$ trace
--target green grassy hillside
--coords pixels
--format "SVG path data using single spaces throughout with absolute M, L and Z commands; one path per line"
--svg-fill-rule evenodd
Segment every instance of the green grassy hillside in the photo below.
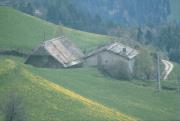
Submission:
M 155 87 L 149 87 L 139 86 L 130 82 L 117 80 L 112 79 L 104 76 L 99 71 L 94 68 L 68 69 L 42 69 L 24 65 L 20 64 L 22 60 L 18 58 L 10 57 L 1 57 L 0 70 L 1 74 L 0 75 L 1 80 L 0 83 L 1 87 L 0 94 L 1 95 L 5 94 L 8 90 L 18 90 L 19 94 L 23 95 L 26 100 L 28 113 L 30 116 L 30 118 L 37 119 L 42 118 L 43 113 L 54 112 L 60 114 L 63 109 L 64 114 L 62 114 L 65 120 L 71 120 L 68 119 L 69 115 L 73 115 L 78 115 L 79 119 L 77 120 L 88 120 L 92 119 L 97 120 L 104 119 L 104 117 L 98 117 L 94 116 L 94 113 L 97 114 L 97 109 L 92 111 L 92 116 L 87 116 L 85 112 L 80 112 L 78 105 L 86 103 L 97 106 L 103 107 L 101 111 L 98 107 L 98 111 L 106 112 L 106 109 L 117 112 L 122 112 L 126 115 L 142 120 L 179 120 L 180 106 L 180 96 L 176 92 L 164 90 L 157 94 Z M 71 97 L 76 100 L 79 100 L 75 103 L 72 103 L 72 101 L 63 99 L 63 96 L 58 93 L 62 93 L 67 96 Z M 55 116 L 51 113 L 44 118 L 47 119 Z M 55 106 L 62 109 L 61 110 L 54 110 L 53 107 Z M 88 110 L 85 105 L 81 110 Z M 73 114 L 67 113 L 70 111 L 77 112 Z M 61 116 L 58 115 L 55 119 L 61 119 Z M 112 114 L 109 119 L 113 121 Z M 46 103 L 40 104 L 46 99 Z M 34 118 L 33 116 L 34 111 L 36 115 Z M 68 103 L 72 108 L 69 109 Z M 80 115 L 83 113 L 84 117 Z M 34 105 L 34 101 L 37 102 Z M 46 90 L 50 90 L 49 92 Z
M 180 96 L 173 91 L 168 91 L 164 90 L 157 94 L 155 87 L 145 87 L 136 85 L 130 82 L 111 79 L 101 74 L 97 69 L 93 68 L 69 69 L 42 69 L 22 64 L 24 60 L 23 59 L 9 56 L 0 56 L 0 103 L 2 103 L 3 98 L 6 97 L 7 92 L 13 90 L 23 97 L 28 117 L 29 120 L 36 121 L 48 121 L 71 120 L 103 120 L 133 120 L 137 119 L 144 120 L 180 120 L 179 113 L 180 115 Z M 60 35 L 64 35 L 69 38 L 78 45 L 81 49 L 85 49 L 89 50 L 108 41 L 114 39 L 111 37 L 83 32 L 60 26 L 55 25 L 28 15 L 22 13 L 7 7 L 0 7 L 0 49 L 16 49 L 28 52 L 43 41 L 43 33 L 46 32 L 46 40 Z M 0 119 L 1 121 L 2 115 L 1 114 Z
M 45 33 L 45 40 L 50 39 L 59 35 L 64 35 L 69 38 L 76 43 L 79 47 L 83 49 L 88 47 L 89 48 L 93 48 L 93 47 L 108 41 L 112 39 L 112 37 L 104 36 L 95 34 L 91 34 L 86 32 L 83 32 L 64 27 L 55 25 L 51 23 L 49 23 L 45 21 L 28 15 L 17 11 L 11 8 L 5 7 L 0 7 L 0 35 L 0 48 L 7 49 L 16 49 L 26 51 L 24 52 L 29 51 L 37 46 L 38 46 L 39 43 L 43 42 L 44 38 L 44 31 Z
M 33 74 L 24 66 L 13 61 L 9 59 L 1 59 L 0 64 L 0 79 L 1 77 L 0 84 L 0 99 L 2 99 L 8 91 L 16 91 L 17 94 L 22 95 L 24 99 L 25 108 L 27 115 L 28 120 L 35 121 L 46 121 L 75 120 L 91 120 L 89 121 L 95 120 L 99 121 L 110 120 L 130 121 L 135 119 L 123 114 L 115 109 L 109 108 L 99 103 L 95 102 L 76 93 L 72 91 L 43 78 L 39 76 Z M 0 115 L 1 119 L 4 116 Z
M 178 120 L 180 111 L 180 98 L 175 92 L 171 91 L 167 91 L 163 90 L 161 93 L 157 93 L 155 87 L 145 87 L 136 85 L 131 83 L 131 82 L 115 80 L 105 77 L 101 74 L 94 68 L 89 68 L 61 70 L 43 69 L 38 69 L 31 66 L 31 70 L 35 73 L 43 77 L 53 81 L 55 83 L 61 85 L 78 93 L 84 96 L 94 100 L 105 105 L 109 107 L 115 108 L 117 110 L 122 111 L 127 114 L 137 117 L 142 120 Z
M 26 14 L 21 13 L 10 8 L 4 7 L 0 7 L 0 29 L 0 47 L 2 48 L 19 49 L 28 50 L 33 48 L 43 41 L 43 32 L 46 31 L 46 38 L 49 39 L 53 37 L 56 30 L 56 26 L 52 24 L 46 22 L 39 19 L 35 19 L 35 18 Z

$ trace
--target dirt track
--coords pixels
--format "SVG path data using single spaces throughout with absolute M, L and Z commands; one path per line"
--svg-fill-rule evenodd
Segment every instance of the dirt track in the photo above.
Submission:
M 165 75 L 161 78 L 164 80 L 165 80 L 169 77 L 168 76 L 173 69 L 174 65 L 169 61 L 165 60 L 161 60 L 165 66 L 164 73 L 163 75 Z

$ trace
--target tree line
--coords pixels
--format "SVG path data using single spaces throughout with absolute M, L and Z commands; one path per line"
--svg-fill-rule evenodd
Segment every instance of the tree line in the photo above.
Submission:
M 147 31 L 143 31 L 143 29 L 142 28 L 138 28 L 137 32 L 137 36 L 136 40 L 142 43 L 147 45 L 150 44 L 157 48 L 163 52 L 166 53 L 170 60 L 175 62 L 180 63 L 180 26 L 178 24 L 174 23 L 171 23 L 166 25 L 160 26 L 162 27 L 148 29 Z

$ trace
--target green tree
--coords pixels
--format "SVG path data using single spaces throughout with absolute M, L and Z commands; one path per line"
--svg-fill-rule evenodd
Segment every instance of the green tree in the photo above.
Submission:
M 136 40 L 142 42 L 143 40 L 143 33 L 140 27 L 139 27 L 137 31 L 137 36 Z
M 31 15 L 33 15 L 33 7 L 31 3 L 27 3 L 27 6 L 25 12 Z
M 58 24 L 58 20 L 59 22 L 58 17 L 58 13 L 55 7 L 54 6 L 50 6 L 48 9 L 47 14 L 47 20 L 50 21 L 54 22 L 54 23 Z
M 148 80 L 155 79 L 155 73 L 156 75 L 155 66 L 155 62 L 153 56 L 151 56 L 149 52 L 147 50 L 143 50 L 139 52 L 141 53 L 136 57 L 134 69 L 134 76 L 136 79 L 143 80 Z
M 151 31 L 149 30 L 147 30 L 145 37 L 145 38 L 147 42 L 148 43 L 152 43 L 153 39 L 153 35 Z
M 132 78 L 132 72 L 131 74 L 130 70 L 128 66 L 128 64 L 125 60 L 124 62 L 123 60 L 117 63 L 106 64 L 102 64 L 102 59 L 99 55 L 98 60 L 98 69 L 105 74 L 106 74 L 111 77 L 113 78 L 127 80 L 131 80 Z
M 31 3 L 22 2 L 20 3 L 19 4 L 18 10 L 19 9 L 24 12 L 28 14 L 33 15 L 33 7 Z
M 160 30 L 159 39 L 158 46 L 163 50 L 167 51 L 167 52 L 169 56 L 170 60 L 175 61 L 179 63 L 180 63 L 180 27 L 175 24 L 171 24 L 173 25 L 169 25 L 165 27 L 164 27 Z

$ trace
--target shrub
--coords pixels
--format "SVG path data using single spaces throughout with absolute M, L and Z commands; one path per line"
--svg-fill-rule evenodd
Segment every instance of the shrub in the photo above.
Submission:
M 0 108 L 0 112 L 1 112 L 4 118 L 4 121 L 26 121 L 26 116 L 24 106 L 22 101 L 22 97 L 21 97 L 15 93 L 14 92 L 10 92 L 4 99 L 6 100 L 1 104 Z
M 134 77 L 139 80 L 151 80 L 155 79 L 156 75 L 156 69 L 155 58 L 152 56 L 151 55 L 147 50 L 142 50 L 144 51 L 141 51 L 139 55 L 136 57 L 134 67 Z
M 127 62 L 123 61 L 122 61 L 118 63 L 109 64 L 105 65 L 100 64 L 98 65 L 98 69 L 105 74 L 107 74 L 107 75 L 117 79 L 131 80 L 132 79 L 132 75 L 128 67 L 128 66 Z

